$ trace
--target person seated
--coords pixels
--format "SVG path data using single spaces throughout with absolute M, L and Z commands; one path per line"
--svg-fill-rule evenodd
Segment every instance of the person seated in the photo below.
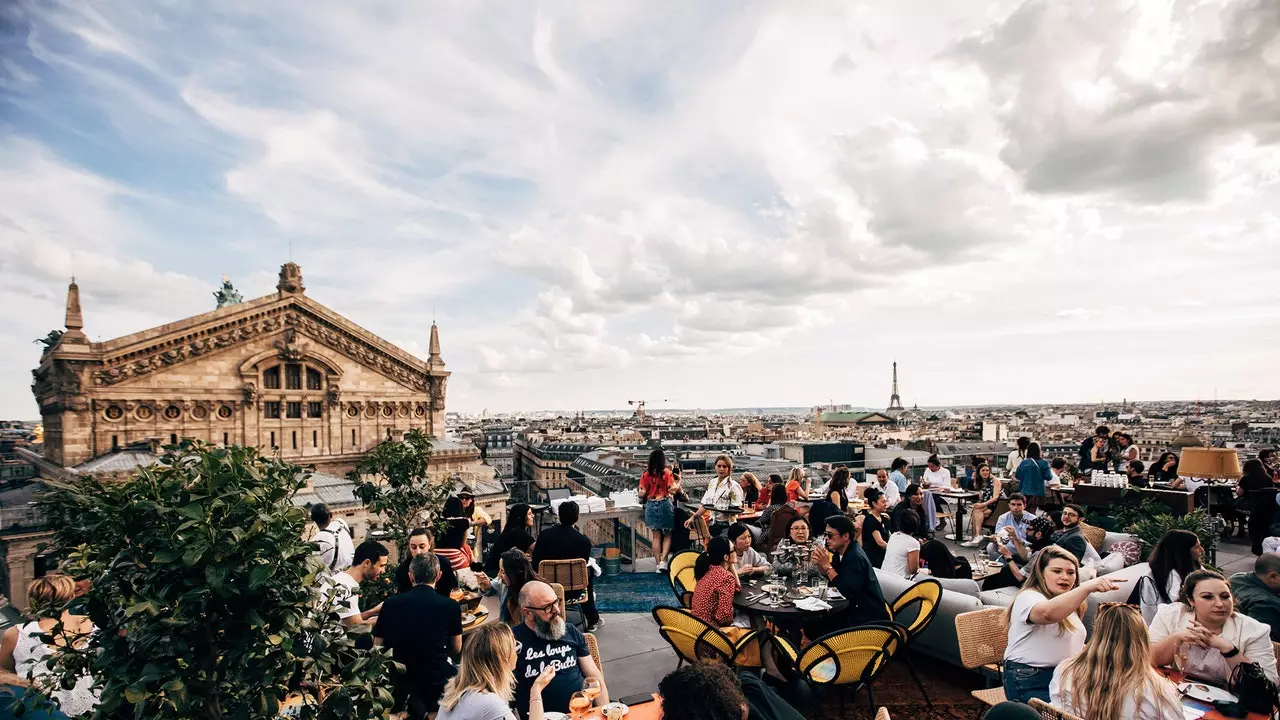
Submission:
M 422 526 L 411 530 L 409 534 L 407 547 L 408 553 L 398 566 L 394 576 L 398 592 L 403 593 L 408 592 L 414 587 L 410 576 L 409 567 L 413 558 L 425 552 L 432 552 L 431 536 L 428 530 Z M 434 586 L 438 594 L 448 597 L 452 591 L 458 587 L 456 574 L 448 560 L 444 560 L 441 564 L 439 579 L 435 582 Z
M 530 554 L 536 541 L 532 533 L 534 526 L 534 514 L 529 505 L 520 503 L 512 505 L 508 510 L 506 520 L 501 532 L 491 548 L 487 549 L 485 557 L 485 571 L 494 576 L 499 572 L 499 559 L 509 550 L 514 548 Z
M 1231 590 L 1225 578 L 1217 572 L 1202 569 L 1193 572 L 1184 579 L 1180 603 L 1159 606 L 1150 628 L 1153 662 L 1158 666 L 1172 665 L 1180 647 L 1186 661 L 1179 660 L 1179 667 L 1190 676 L 1225 686 L 1235 669 L 1242 663 L 1257 663 L 1271 682 L 1277 682 L 1277 665 L 1270 639 L 1270 628 L 1249 616 L 1237 613 Z
M 533 552 L 532 563 L 535 570 L 540 572 L 540 563 L 545 560 L 589 559 L 592 546 L 592 541 L 574 527 L 580 516 L 578 504 L 573 501 L 565 501 L 560 503 L 558 510 L 559 525 L 547 528 L 541 534 Z M 588 589 L 581 606 L 586 622 L 586 631 L 591 632 L 599 625 L 600 619 L 595 603 L 593 574 L 588 567 L 587 578 Z
M 1147 475 L 1145 473 L 1145 465 L 1139 460 L 1133 460 L 1128 462 L 1127 469 L 1127 479 L 1129 484 L 1135 487 L 1146 488 L 1149 483 Z
M 894 508 L 891 513 L 891 523 L 890 530 L 898 530 L 901 524 L 900 519 L 902 515 L 908 511 L 916 512 L 917 518 L 917 529 L 913 532 L 919 532 L 919 522 L 925 511 L 924 495 L 919 485 L 913 483 L 908 485 L 902 495 L 902 499 Z
M 784 700 L 757 676 L 747 672 L 736 673 L 724 664 L 698 663 L 675 670 L 660 681 L 658 691 L 662 704 L 662 717 L 667 720 L 803 720 L 803 715 Z
M 914 510 L 908 510 L 899 516 L 898 527 L 889 537 L 881 570 L 902 577 L 911 577 L 920 569 L 920 554 L 921 542 L 915 537 L 920 522 L 919 517 Z
M 766 575 L 771 567 L 767 557 L 752 547 L 752 537 L 747 526 L 741 523 L 733 523 L 727 532 L 727 537 L 736 554 L 735 571 L 740 579 Z
M 827 630 L 847 628 L 866 623 L 890 620 L 885 599 L 874 570 L 869 559 L 856 540 L 858 529 L 853 521 L 843 515 L 827 518 L 824 533 L 826 548 L 818 545 L 812 549 L 811 559 L 821 573 L 850 603 L 843 616 L 832 616 Z
M 1230 583 L 1232 591 L 1240 611 L 1270 628 L 1270 637 L 1273 642 L 1280 642 L 1280 554 L 1267 552 L 1257 558 L 1252 572 L 1242 572 L 1231 576 Z
M 690 608 L 692 614 L 707 623 L 718 628 L 735 643 L 748 632 L 751 626 L 750 619 L 743 613 L 734 610 L 734 597 L 741 589 L 741 584 L 734 570 L 736 558 L 733 548 L 725 536 L 716 536 L 709 541 L 706 549 L 696 560 L 694 570 L 696 584 Z
M 1001 480 L 992 476 L 992 471 L 990 465 L 984 463 L 976 467 L 972 481 L 973 489 L 979 493 L 979 499 L 970 505 L 972 534 L 974 538 L 963 543 L 963 547 L 978 547 L 984 542 L 982 528 L 986 519 L 991 516 L 997 503 L 1001 498 L 1002 487 Z
M 998 548 L 1005 565 L 996 574 L 986 578 L 982 586 L 983 591 L 1010 587 L 1021 586 L 1026 577 L 1025 569 L 1030 566 L 1039 552 L 1051 544 L 1051 537 L 1055 527 L 1050 517 L 1036 516 L 1027 526 L 1025 542 L 1014 533 L 1008 533 L 1012 540 L 1010 544 L 1001 544 Z
M 886 496 L 887 505 L 890 507 L 896 506 L 901 499 L 901 491 L 895 483 L 891 481 L 888 473 L 882 468 L 876 471 L 876 478 L 871 487 L 880 491 Z
M 1168 531 L 1158 540 L 1149 557 L 1150 575 L 1139 580 L 1139 599 L 1144 621 L 1150 623 L 1160 605 L 1178 602 L 1183 580 L 1193 572 L 1202 568 L 1204 549 L 1195 533 L 1186 530 L 1174 529 Z
M 1017 536 L 1019 540 L 1026 542 L 1026 530 L 1028 525 L 1036 516 L 1026 510 L 1026 498 L 1020 493 L 1015 493 L 1009 496 L 1009 510 L 998 517 L 994 525 L 996 539 L 987 545 L 988 556 L 993 560 L 1001 559 L 1002 554 L 998 549 L 1001 544 L 1013 549 L 1013 536 Z
M 1098 608 L 1092 637 L 1081 653 L 1061 664 L 1055 670 L 1049 686 L 1050 699 L 1054 706 L 1078 716 L 1099 720 L 1163 720 L 1182 717 L 1181 698 L 1175 685 L 1153 667 L 1148 631 L 1137 608 L 1123 603 L 1102 603 Z
M 1183 489 L 1185 484 L 1178 475 L 1178 468 L 1179 458 L 1174 452 L 1164 452 L 1148 469 L 1149 482 L 1156 483 L 1168 483 L 1175 489 Z
M 520 617 L 518 597 L 525 584 L 534 580 L 543 581 L 535 572 L 527 555 L 517 549 L 513 548 L 504 553 L 500 561 L 499 575 L 487 583 L 489 587 L 485 588 L 485 594 L 499 597 L 499 620 L 509 624 Z
M 447 684 L 439 701 L 439 711 L 435 720 L 517 720 L 508 705 L 515 690 L 516 679 L 514 674 L 518 661 L 518 652 L 514 635 L 508 624 L 492 623 L 478 628 L 463 649 L 457 674 Z M 530 686 L 528 720 L 545 720 L 542 691 L 555 677 L 555 666 L 548 664 Z
M 592 658 L 583 632 L 565 622 L 556 593 L 546 582 L 531 581 L 520 592 L 521 622 L 513 627 L 519 655 L 514 673 L 517 679 L 514 701 L 519 717 L 528 718 L 530 710 L 530 696 L 533 684 L 548 668 L 555 668 L 555 675 L 542 692 L 544 709 L 548 711 L 567 713 L 571 696 L 582 689 L 585 678 L 593 678 L 600 683 L 600 691 L 595 704 L 602 706 L 609 703 L 609 695 L 603 674 Z
M 73 614 L 64 609 L 76 596 L 76 582 L 68 575 L 53 573 L 33 580 L 26 586 L 34 620 L 8 628 L 3 636 L 3 648 L 0 652 L 0 669 L 15 673 L 6 684 L 25 689 L 33 683 L 49 691 L 63 712 L 73 717 L 92 712 L 97 705 L 100 691 L 94 688 L 94 677 L 87 673 L 75 679 L 74 684 L 63 686 L 56 682 L 57 673 L 47 663 L 59 649 L 69 644 L 83 648 L 94 628 L 88 617 Z M 39 712 L 53 709 L 46 704 L 40 704 Z M 0 709 L 6 709 L 4 697 L 0 697 Z
M 971 579 L 973 575 L 973 570 L 968 560 L 954 556 L 943 542 L 935 540 L 926 541 L 920 548 L 919 557 L 922 567 L 926 567 L 930 575 L 936 578 L 952 579 L 957 578 Z
M 1076 504 L 1067 504 L 1060 513 L 1062 528 L 1051 537 L 1052 543 L 1061 547 L 1076 556 L 1077 560 L 1083 562 L 1086 557 L 1091 546 L 1083 535 L 1080 526 L 1084 513 L 1083 508 Z
M 759 542 L 760 546 L 767 549 L 773 542 L 771 535 L 771 522 L 773 514 L 784 507 L 794 509 L 794 504 L 788 501 L 786 488 L 781 481 L 781 475 L 770 475 L 771 480 L 776 478 L 778 482 L 772 482 L 769 487 L 769 505 L 762 510 L 760 518 L 761 536 Z

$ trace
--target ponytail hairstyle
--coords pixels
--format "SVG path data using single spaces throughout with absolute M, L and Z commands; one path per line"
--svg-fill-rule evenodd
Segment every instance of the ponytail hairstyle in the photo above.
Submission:
M 722 565 L 731 552 L 731 547 L 728 539 L 722 536 L 715 536 L 707 544 L 706 549 L 696 560 L 694 568 L 695 580 L 701 580 L 713 566 Z

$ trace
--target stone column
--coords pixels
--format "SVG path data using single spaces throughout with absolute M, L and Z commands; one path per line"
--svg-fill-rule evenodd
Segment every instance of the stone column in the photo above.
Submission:
M 26 612 L 29 606 L 27 590 L 29 584 L 34 578 L 34 559 L 38 550 L 38 544 L 35 538 L 21 538 L 7 540 L 7 563 L 9 574 L 9 583 L 8 594 L 12 605 L 20 611 Z

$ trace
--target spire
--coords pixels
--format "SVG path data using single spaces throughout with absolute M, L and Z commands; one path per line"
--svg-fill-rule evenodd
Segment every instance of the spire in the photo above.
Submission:
M 84 326 L 78 285 L 73 277 L 69 285 L 66 303 L 65 324 L 66 331 L 62 336 L 62 343 L 87 343 L 88 339 L 82 331 Z
M 896 360 L 893 363 L 893 379 L 891 397 L 888 410 L 904 410 L 901 403 L 898 388 L 897 367 Z
M 439 339 L 438 328 L 434 320 L 430 331 L 429 354 L 428 364 L 434 368 L 444 368 L 444 362 L 441 357 L 441 348 Z

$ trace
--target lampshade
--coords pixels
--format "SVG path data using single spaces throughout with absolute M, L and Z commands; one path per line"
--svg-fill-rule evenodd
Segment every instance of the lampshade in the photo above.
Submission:
M 1182 451 L 1178 465 L 1178 474 L 1185 477 L 1206 478 L 1239 478 L 1242 474 L 1238 453 L 1233 449 L 1223 448 L 1186 447 Z

